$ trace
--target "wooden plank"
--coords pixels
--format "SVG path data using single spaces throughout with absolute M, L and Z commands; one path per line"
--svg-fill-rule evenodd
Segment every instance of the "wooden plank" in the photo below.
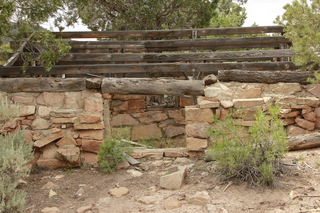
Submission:
M 221 70 L 219 71 L 218 72 L 218 79 L 221 81 L 235 81 L 239 82 L 258 83 L 276 83 L 280 82 L 293 83 L 308 84 L 307 80 L 309 77 L 313 77 L 314 71 L 257 71 L 235 70 Z
M 116 53 L 70 53 L 62 58 L 61 57 L 60 62 L 96 62 L 100 63 L 111 62 L 166 62 L 189 61 L 209 60 L 211 61 L 246 60 L 259 60 L 275 58 L 282 57 L 291 57 L 296 55 L 292 50 L 288 49 L 278 49 L 276 50 L 262 50 L 240 51 L 207 52 L 181 53 Z
M 244 34 L 270 33 L 280 33 L 284 30 L 282 26 L 261 26 L 259 27 L 246 27 L 224 28 L 215 28 L 193 29 L 169 30 L 142 30 L 120 31 L 96 31 L 82 32 L 78 31 L 74 32 L 53 32 L 57 37 L 68 38 L 161 38 L 188 37 L 192 37 L 192 32 L 197 32 L 198 36 L 223 35 Z
M 82 49 L 87 52 L 94 52 L 92 50 L 98 51 L 100 48 L 104 51 L 111 49 L 124 49 L 130 53 L 132 48 L 134 50 L 139 50 L 142 52 L 171 51 L 192 50 L 195 48 L 198 50 L 213 50 L 226 49 L 249 48 L 275 48 L 279 47 L 279 44 L 290 43 L 290 40 L 284 37 L 280 36 L 274 36 L 272 37 L 251 37 L 229 38 L 201 39 L 194 39 L 164 40 L 133 41 L 85 41 L 87 42 L 79 41 L 72 41 L 68 43 L 72 46 L 71 52 L 75 51 L 78 49 Z
M 157 73 L 170 73 L 197 72 L 199 71 L 205 74 L 210 74 L 220 70 L 250 70 L 254 71 L 265 70 L 296 70 L 300 68 L 296 66 L 291 62 L 248 62 L 246 63 L 155 63 L 133 64 L 110 64 L 88 65 L 55 65 L 50 72 L 45 72 L 44 68 L 40 66 L 34 67 L 29 67 L 25 73 L 22 73 L 19 66 L 7 67 L 0 67 L 0 76 L 19 76 L 23 77 L 35 75 L 59 75 L 63 74 L 78 75 L 90 74 L 113 73 L 150 73 L 148 74 Z
M 103 78 L 101 87 L 102 93 L 130 94 L 134 94 L 157 95 L 161 95 L 165 94 L 170 95 L 203 95 L 204 85 L 202 81 L 198 80 L 192 80 L 188 81 L 184 80 L 179 80 L 157 79 L 132 78 Z
M 85 79 L 73 78 L 64 79 L 58 78 L 1 78 L 0 81 L 0 91 L 9 92 L 56 92 L 77 91 L 81 91 L 86 89 Z

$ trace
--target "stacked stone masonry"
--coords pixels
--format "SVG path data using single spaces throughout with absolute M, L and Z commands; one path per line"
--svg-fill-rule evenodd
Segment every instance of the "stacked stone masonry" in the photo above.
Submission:
M 281 108 L 280 115 L 286 126 L 288 136 L 292 136 L 316 132 L 320 130 L 320 85 L 302 85 L 295 83 L 261 84 L 255 83 L 244 83 L 230 82 L 226 83 L 218 82 L 208 86 L 204 90 L 205 95 L 197 98 L 197 105 L 185 107 L 186 117 L 186 136 L 187 150 L 195 152 L 201 152 L 208 147 L 211 141 L 206 131 L 210 127 L 210 123 L 214 121 L 215 115 L 223 121 L 232 109 L 235 119 L 239 118 L 238 124 L 247 127 L 252 126 L 255 122 L 255 115 L 257 108 L 266 110 L 270 104 L 278 104 Z M 245 119 L 240 119 L 243 115 Z
M 101 144 L 109 130 L 118 131 L 128 130 L 132 141 L 149 140 L 158 141 L 162 148 L 175 147 L 185 147 L 178 151 L 165 149 L 151 155 L 155 158 L 166 156 L 174 157 L 178 155 L 183 156 L 196 157 L 201 155 L 211 142 L 207 132 L 216 115 L 223 120 L 231 110 L 241 109 L 245 114 L 244 120 L 239 120 L 239 124 L 248 127 L 254 123 L 254 115 L 257 108 L 267 109 L 269 103 L 275 103 L 281 106 L 281 117 L 285 122 L 288 136 L 317 132 L 320 128 L 320 85 L 302 85 L 294 83 L 263 84 L 230 82 L 226 83 L 218 82 L 206 87 L 203 96 L 197 96 L 197 105 L 192 105 L 191 99 L 179 98 L 179 102 L 173 107 L 148 107 L 148 97 L 141 95 L 121 95 L 105 93 L 101 94 L 95 90 L 87 90 L 80 92 L 47 92 L 33 93 L 29 92 L 3 93 L 11 102 L 21 105 L 21 114 L 18 120 L 1 124 L 2 133 L 15 131 L 18 127 L 24 129 L 27 142 L 34 142 L 35 154 L 34 164 L 38 166 L 53 169 L 74 166 L 78 166 L 82 163 L 97 164 L 97 153 Z M 149 156 L 151 151 L 139 150 L 132 154 L 137 158 Z

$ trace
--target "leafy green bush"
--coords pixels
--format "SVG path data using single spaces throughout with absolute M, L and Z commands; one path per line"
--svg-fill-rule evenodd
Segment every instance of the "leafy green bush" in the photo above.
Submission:
M 100 147 L 100 151 L 98 153 L 98 157 L 100 168 L 103 172 L 109 173 L 114 172 L 118 164 L 126 160 L 125 152 L 126 153 L 127 153 L 131 151 L 131 147 L 129 147 L 127 143 L 126 143 L 120 140 L 126 138 L 123 138 L 123 133 L 124 132 L 120 131 L 116 134 L 111 134 L 107 136 L 103 143 Z
M 0 212 L 23 212 L 24 207 L 25 203 L 25 199 L 26 193 L 21 190 L 17 188 L 20 179 L 27 177 L 29 174 L 29 170 L 26 165 L 33 158 L 32 147 L 32 143 L 28 144 L 25 142 L 24 135 L 22 131 L 16 131 L 16 132 L 7 134 L 4 136 L 0 134 Z M 0 118 L 2 122 L 3 122 L 11 118 L 12 120 L 14 114 L 16 115 L 18 108 L 12 105 L 10 107 L 6 99 L 0 97 Z M 7 112 L 7 114 L 3 114 Z
M 282 172 L 281 162 L 287 150 L 287 140 L 286 133 L 283 122 L 278 116 L 280 110 L 280 106 L 270 106 L 267 114 L 258 108 L 255 118 L 256 123 L 248 129 L 242 126 L 236 124 L 236 120 L 230 116 L 224 121 L 217 120 L 209 130 L 209 133 L 216 142 L 210 150 L 209 148 L 209 152 L 217 162 L 217 172 L 226 179 L 235 178 L 241 181 L 246 181 L 249 186 L 275 186 L 276 176 Z

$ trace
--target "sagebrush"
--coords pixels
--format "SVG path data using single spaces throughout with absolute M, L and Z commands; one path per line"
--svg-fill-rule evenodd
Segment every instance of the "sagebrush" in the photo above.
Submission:
M 126 128 L 122 128 L 121 130 L 114 131 L 107 136 L 103 143 L 100 147 L 100 149 L 98 153 L 98 157 L 100 168 L 103 172 L 109 173 L 114 172 L 117 166 L 122 162 L 126 160 L 126 153 L 130 152 L 132 149 L 128 144 L 128 143 L 123 142 L 123 139 L 128 139 L 127 133 L 127 129 Z
M 22 131 L 17 130 L 13 133 L 5 133 L 1 131 L 0 138 L 0 212 L 23 212 L 25 204 L 25 199 L 26 193 L 23 191 L 17 188 L 19 181 L 29 175 L 29 170 L 26 165 L 33 158 L 32 147 L 32 143 L 29 144 L 25 142 L 24 135 Z M 7 100 L 0 95 L 0 117 L 2 124 L 9 120 L 14 120 L 14 115 L 18 115 L 17 114 L 19 110 L 15 105 L 9 105 Z
M 255 118 L 255 124 L 247 129 L 241 125 L 237 125 L 238 121 L 229 116 L 223 121 L 217 120 L 209 130 L 209 134 L 211 135 L 215 143 L 209 152 L 217 162 L 217 173 L 227 180 L 233 178 L 242 181 L 246 181 L 249 186 L 267 186 L 274 187 L 276 182 L 276 178 L 282 171 L 282 160 L 288 149 L 287 142 L 288 142 L 286 133 L 283 122 L 278 116 L 281 107 L 273 105 L 269 107 L 268 112 L 263 112 L 263 109 L 258 109 Z

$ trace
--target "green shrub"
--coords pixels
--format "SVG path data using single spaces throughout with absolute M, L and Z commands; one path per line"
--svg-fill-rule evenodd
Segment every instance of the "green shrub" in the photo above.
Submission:
M 117 134 L 111 134 L 107 136 L 103 143 L 100 147 L 100 151 L 98 153 L 98 157 L 100 168 L 103 172 L 109 173 L 114 172 L 118 164 L 126 160 L 125 152 L 126 153 L 127 153 L 131 151 L 131 147 L 126 143 L 121 141 L 123 133 L 121 131 Z
M 209 152 L 217 162 L 217 173 L 226 179 L 235 178 L 241 181 L 246 181 L 249 186 L 268 186 L 273 187 L 275 184 L 276 176 L 282 172 L 281 162 L 287 150 L 287 138 L 285 129 L 281 119 L 277 117 L 280 111 L 280 106 L 270 106 L 267 114 L 258 108 L 255 118 L 256 123 L 248 129 L 235 123 L 237 122 L 230 116 L 224 121 L 217 120 L 209 130 L 209 133 L 215 141 L 215 143 Z
M 4 136 L 0 134 L 0 212 L 23 212 L 24 207 L 25 203 L 25 199 L 26 193 L 21 190 L 17 188 L 20 179 L 26 178 L 29 174 L 29 170 L 26 166 L 29 161 L 33 158 L 32 147 L 32 143 L 28 144 L 25 142 L 24 135 L 22 131 L 16 131 L 16 132 L 7 134 Z M 9 106 L 7 100 L 3 98 L 0 98 L 0 118 L 6 120 L 1 120 L 2 122 L 9 119 L 9 115 L 17 114 L 18 108 L 13 105 Z M 11 112 L 7 114 L 3 114 L 6 112 Z

